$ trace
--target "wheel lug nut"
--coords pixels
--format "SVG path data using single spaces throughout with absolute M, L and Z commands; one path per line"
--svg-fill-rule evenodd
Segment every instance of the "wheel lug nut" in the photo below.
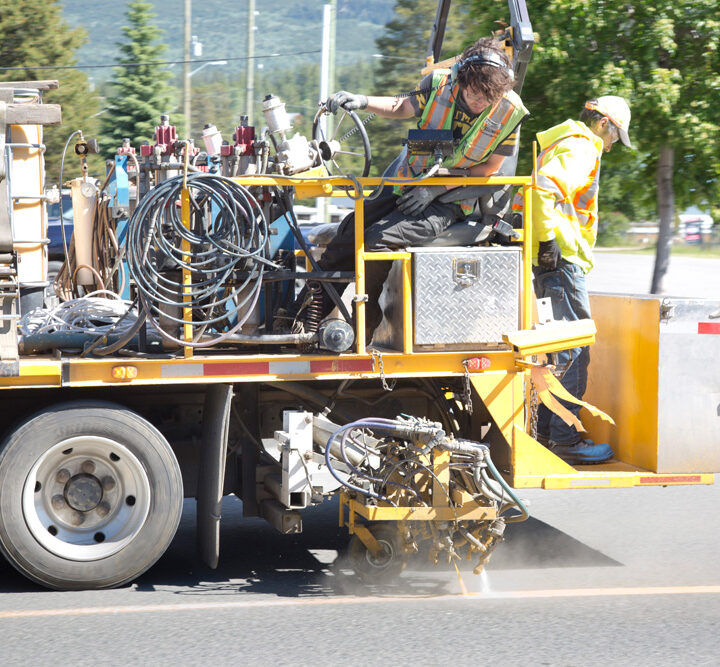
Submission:
M 52 497 L 51 502 L 53 509 L 58 510 L 63 509 L 66 505 L 65 499 L 62 495 L 58 494 Z
M 81 468 L 84 473 L 91 474 L 94 472 L 96 467 L 94 462 L 90 460 L 87 460 L 82 463 Z
M 67 469 L 63 468 L 56 473 L 56 481 L 61 484 L 65 484 L 69 480 L 71 476 L 70 472 Z
M 104 491 L 109 491 L 115 488 L 116 484 L 115 479 L 109 476 L 104 476 L 101 481 L 102 485 Z
M 84 522 L 85 518 L 84 513 L 76 511 L 71 515 L 70 519 L 70 523 L 75 526 L 80 526 Z
M 103 501 L 96 507 L 96 511 L 99 516 L 103 517 L 107 516 L 110 511 L 110 505 L 107 501 Z

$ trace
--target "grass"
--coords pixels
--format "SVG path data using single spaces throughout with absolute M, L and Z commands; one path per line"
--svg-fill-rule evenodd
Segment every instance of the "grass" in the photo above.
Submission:
M 720 258 L 720 245 L 716 244 L 693 245 L 678 243 L 672 245 L 671 250 L 671 255 L 705 258 Z M 653 255 L 657 252 L 654 244 L 649 245 L 641 246 L 603 247 L 596 247 L 594 252 L 625 252 L 633 254 Z

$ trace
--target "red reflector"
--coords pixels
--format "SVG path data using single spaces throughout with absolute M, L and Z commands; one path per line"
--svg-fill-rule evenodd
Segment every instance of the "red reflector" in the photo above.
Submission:
M 701 481 L 701 475 L 673 475 L 670 476 L 640 477 L 639 483 L 644 484 L 658 484 L 681 483 L 692 483 Z
M 698 334 L 720 334 L 720 322 L 698 322 Z
M 465 359 L 464 363 L 467 369 L 471 371 L 486 370 L 490 368 L 491 363 L 489 358 L 485 357 L 474 357 L 474 358 Z

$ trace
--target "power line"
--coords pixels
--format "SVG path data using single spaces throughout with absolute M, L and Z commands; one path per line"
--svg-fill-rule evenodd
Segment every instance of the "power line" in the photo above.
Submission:
M 193 63 L 214 62 L 218 60 L 235 61 L 244 61 L 252 59 L 258 59 L 282 57 L 289 57 L 303 55 L 320 53 L 320 50 L 312 50 L 289 53 L 275 53 L 263 55 L 236 57 L 230 57 L 186 60 L 166 61 L 154 61 L 130 63 L 122 63 L 95 65 L 35 66 L 26 66 L 0 67 L 0 71 L 25 70 L 54 70 L 77 69 L 91 69 L 125 67 L 134 67 L 152 65 L 167 65 Z

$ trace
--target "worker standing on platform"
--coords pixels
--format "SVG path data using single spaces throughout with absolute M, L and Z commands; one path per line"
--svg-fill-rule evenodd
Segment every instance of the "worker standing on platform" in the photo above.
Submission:
M 514 79 L 512 67 L 498 42 L 490 38 L 482 38 L 465 50 L 457 63 L 450 69 L 437 69 L 421 81 L 415 94 L 408 96 L 373 97 L 341 91 L 330 96 L 326 104 L 328 111 L 365 109 L 385 117 L 396 118 L 418 117 L 418 128 L 432 130 L 444 129 L 452 130 L 455 142 L 455 152 L 443 161 L 442 166 L 448 168 L 466 168 L 471 176 L 483 177 L 497 174 L 506 156 L 512 155 L 519 125 L 528 114 L 518 95 L 513 92 Z M 402 188 L 385 187 L 379 195 L 366 202 L 364 216 L 366 250 L 385 251 L 426 244 L 452 224 L 472 213 L 477 201 L 441 197 L 454 186 L 419 184 Z M 323 270 L 354 270 L 354 212 L 343 220 L 318 263 Z M 372 331 L 382 318 L 378 300 L 387 270 L 367 282 L 368 303 L 366 310 L 368 332 Z M 420 177 L 430 165 L 431 157 L 405 155 L 397 161 L 389 176 Z M 325 317 L 332 306 L 325 297 L 322 310 Z M 303 303 L 298 303 L 295 308 L 302 309 Z
M 632 147 L 628 134 L 631 113 L 627 102 L 619 96 L 604 96 L 587 102 L 580 116 L 580 121 L 568 120 L 537 135 L 540 149 L 532 196 L 533 253 L 535 293 L 538 298 L 550 297 L 555 320 L 577 320 L 591 317 L 585 275 L 593 266 L 592 252 L 596 242 L 598 225 L 598 192 L 601 156 L 619 140 L 627 147 Z M 537 439 L 570 464 L 599 463 L 611 459 L 614 453 L 608 444 L 597 444 L 581 436 L 576 429 L 542 405 L 538 409 Z M 555 365 L 563 386 L 576 398 L 582 399 L 586 389 L 590 354 L 587 346 L 554 353 Z M 577 416 L 581 406 L 563 400 L 562 404 Z

